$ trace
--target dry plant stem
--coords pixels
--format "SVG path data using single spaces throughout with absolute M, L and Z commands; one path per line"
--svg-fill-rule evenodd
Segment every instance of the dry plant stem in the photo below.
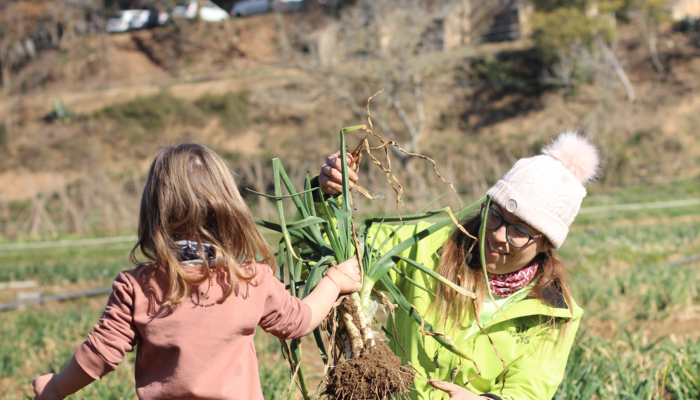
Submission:
M 406 351 L 401 343 L 398 339 L 397 330 L 395 322 L 395 315 L 394 306 L 391 302 L 383 293 L 373 290 L 373 292 L 384 304 L 389 309 L 392 318 L 391 320 L 394 332 L 394 339 L 401 349 L 408 363 L 408 357 Z
M 291 389 L 291 383 L 294 382 L 304 397 L 305 398 L 309 397 L 306 394 L 307 391 L 302 383 L 298 378 L 301 365 L 301 359 L 300 361 L 296 366 L 293 373 L 293 380 L 290 384 L 290 391 Z
M 323 325 L 328 336 L 330 352 L 329 363 L 325 367 L 324 371 L 324 375 L 327 375 L 328 369 L 336 364 L 338 360 L 338 355 L 336 349 L 337 344 L 336 341 L 336 334 L 338 325 L 337 322 L 337 307 L 340 300 L 337 300 L 326 319 Z M 326 329 L 330 327 L 330 331 Z
M 371 200 L 374 200 L 374 196 L 373 198 L 370 193 L 364 188 L 356 184 L 354 188 L 361 194 L 367 198 Z
M 399 216 L 401 216 L 400 208 L 403 207 L 402 194 L 403 196 L 403 188 L 396 176 L 392 174 L 391 165 L 391 158 L 389 152 L 389 146 L 410 157 L 414 157 L 426 160 L 432 163 L 434 171 L 441 181 L 449 185 L 452 191 L 459 202 L 461 210 L 463 208 L 463 204 L 456 191 L 452 182 L 445 179 L 438 169 L 435 161 L 429 157 L 417 153 L 406 151 L 395 140 L 386 140 L 374 131 L 370 110 L 370 103 L 373 98 L 383 92 L 383 88 L 368 99 L 366 108 L 367 112 L 367 118 L 369 127 L 363 125 L 362 129 L 368 133 L 361 141 L 352 153 L 353 157 L 352 167 L 358 166 L 363 152 L 367 152 L 373 163 L 379 167 L 386 175 L 387 181 L 397 195 L 396 204 L 396 209 Z M 371 151 L 384 149 L 387 164 L 386 167 L 373 155 Z M 368 140 L 368 136 L 372 136 L 380 141 L 381 146 L 371 147 Z M 360 191 L 364 195 L 371 198 L 371 196 Z
M 468 237 L 474 240 L 467 254 L 470 254 L 473 247 L 478 239 L 472 235 L 459 223 L 454 215 L 449 208 L 447 208 L 448 214 L 449 216 L 452 221 L 458 228 L 463 233 Z
M 287 386 L 285 388 L 284 394 L 282 398 L 288 397 L 291 392 L 292 387 L 295 383 L 301 389 L 297 377 L 297 373 L 300 366 L 300 362 L 295 368 L 292 361 L 292 355 L 288 345 L 287 346 L 286 340 L 280 339 L 279 340 L 282 348 L 289 365 L 289 370 L 293 371 L 291 379 Z
M 449 185 L 452 190 L 459 201 L 460 205 L 460 210 L 463 206 L 461 200 L 457 194 L 455 189 L 452 183 L 444 178 L 439 172 L 437 168 L 436 162 L 432 159 L 426 156 L 417 153 L 409 152 L 403 149 L 397 142 L 393 141 L 387 141 L 380 146 L 371 149 L 376 150 L 390 145 L 393 146 L 403 153 L 409 156 L 416 157 L 421 159 L 426 160 L 432 163 L 434 171 L 443 182 Z M 371 134 L 379 139 L 379 135 L 372 131 Z
M 368 98 L 367 105 L 366 103 L 366 108 L 368 123 L 370 130 L 374 130 L 373 125 L 371 118 L 370 107 L 370 103 L 372 99 L 380 94 L 385 90 L 381 88 L 381 90 L 375 93 L 375 94 Z
M 396 177 L 391 174 L 391 160 L 388 148 L 385 148 L 385 154 L 387 161 L 387 166 L 386 170 L 382 165 L 381 162 L 372 155 L 369 150 L 370 148 L 369 143 L 366 136 L 360 145 L 364 144 L 373 162 L 381 168 L 386 174 L 386 178 L 392 188 L 397 193 L 396 208 L 400 217 L 399 203 L 403 207 L 403 203 L 401 197 L 403 189 Z M 373 96 L 369 97 L 366 105 L 367 117 L 369 128 L 369 130 L 365 129 L 369 134 L 374 131 L 372 120 L 371 121 L 370 103 L 372 99 L 382 93 L 385 90 L 383 89 L 374 94 Z M 398 187 L 395 187 L 390 178 L 392 178 Z M 380 136 L 380 141 L 385 142 L 382 140 Z
M 387 167 L 385 168 L 381 162 L 373 155 L 369 149 L 371 148 L 367 139 L 368 138 L 364 138 L 363 141 L 366 150 L 362 150 L 367 152 L 371 159 L 373 163 L 379 167 L 386 175 L 386 180 L 397 195 L 396 206 L 397 210 L 400 216 L 399 205 L 403 206 L 402 197 L 403 192 L 403 188 L 396 177 L 391 173 L 391 160 L 389 154 L 388 149 L 385 148 L 385 154 L 387 158 Z
M 398 338 L 398 334 L 395 321 L 395 315 L 394 306 L 388 298 L 382 293 L 375 290 L 373 292 L 384 304 L 390 310 L 392 326 L 393 326 L 394 338 L 395 341 L 399 346 L 403 353 L 405 359 L 408 364 L 413 370 L 417 374 L 424 380 L 428 382 L 428 378 L 422 374 L 420 372 L 408 359 L 407 353 Z M 460 360 L 460 366 L 461 364 L 461 358 Z

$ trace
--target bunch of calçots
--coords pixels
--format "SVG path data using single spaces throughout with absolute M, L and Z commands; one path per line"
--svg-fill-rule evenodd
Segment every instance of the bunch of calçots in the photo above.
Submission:
M 345 132 L 367 128 L 363 125 L 341 129 L 340 142 L 343 181 L 341 197 L 314 202 L 314 191 L 317 200 L 325 198 L 319 188 L 312 186 L 308 175 L 302 191 L 297 191 L 284 170 L 278 158 L 273 159 L 274 196 L 253 192 L 275 200 L 280 224 L 256 219 L 258 225 L 282 234 L 279 244 L 278 260 L 280 279 L 287 282 L 290 294 L 303 298 L 315 287 L 327 269 L 352 257 L 359 259 L 363 275 L 363 282 L 361 290 L 337 303 L 335 318 L 327 327 L 332 348 L 327 350 L 319 327 L 313 334 L 326 368 L 325 393 L 334 398 L 350 398 L 353 392 L 358 399 L 358 382 L 335 376 L 342 370 L 361 368 L 362 363 L 351 363 L 355 359 L 365 356 L 371 357 L 377 346 L 387 346 L 380 340 L 373 340 L 377 332 L 371 329 L 374 300 L 387 301 L 387 297 L 372 290 L 378 281 L 401 309 L 410 315 L 424 334 L 428 334 L 453 353 L 465 359 L 472 360 L 454 345 L 448 336 L 437 332 L 409 303 L 387 274 L 392 270 L 402 273 L 396 267 L 397 262 L 405 262 L 426 274 L 431 281 L 440 282 L 465 296 L 475 298 L 473 293 L 457 285 L 416 261 L 401 256 L 402 252 L 450 224 L 456 224 L 459 218 L 475 211 L 482 202 L 490 203 L 488 196 L 454 214 L 448 208 L 424 212 L 430 205 L 411 215 L 366 219 L 355 225 L 353 219 L 346 153 Z M 365 386 L 369 380 L 377 399 L 402 396 L 413 380 L 413 371 L 409 368 L 397 366 L 395 360 L 389 360 L 384 376 L 363 380 Z M 388 243 L 377 243 L 376 237 L 371 239 L 369 233 L 373 226 L 391 226 L 394 233 L 409 224 L 428 219 L 433 220 L 441 216 L 445 217 L 392 248 L 384 249 Z M 289 361 L 291 373 L 305 399 L 310 397 L 301 366 L 300 340 L 292 340 L 290 345 L 283 341 L 284 352 Z M 290 222 L 283 212 L 283 201 L 292 199 L 298 215 Z M 336 345 L 344 354 L 345 360 L 339 360 L 335 352 Z M 373 362 L 387 358 L 385 350 L 380 350 L 382 357 L 374 357 Z M 386 380 L 401 381 L 399 385 L 393 385 Z M 282 184 L 290 194 L 282 195 Z M 414 281 L 408 280 L 412 284 L 427 290 Z M 483 247 L 483 240 L 478 240 L 479 245 Z

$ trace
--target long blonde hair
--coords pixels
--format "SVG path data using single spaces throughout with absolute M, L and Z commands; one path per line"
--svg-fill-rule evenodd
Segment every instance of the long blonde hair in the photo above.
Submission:
M 211 245 L 216 252 L 212 268 L 226 272 L 234 279 L 250 282 L 258 272 L 255 268 L 251 273 L 243 273 L 241 263 L 255 260 L 259 253 L 274 271 L 274 258 L 265 240 L 256 227 L 252 214 L 239 193 L 234 176 L 226 162 L 213 151 L 203 145 L 188 143 L 163 148 L 157 153 L 151 165 L 141 202 L 138 227 L 138 241 L 130 253 L 130 259 L 134 264 L 148 266 L 161 270 L 168 276 L 168 287 L 164 294 L 164 303 L 175 307 L 189 296 L 195 286 L 209 279 L 211 272 L 203 251 L 200 249 L 203 265 L 201 274 L 188 273 L 178 259 L 178 240 L 190 240 Z M 150 262 L 144 263 L 138 261 L 135 253 L 138 248 Z M 227 298 L 232 292 L 234 284 L 230 284 L 220 300 Z

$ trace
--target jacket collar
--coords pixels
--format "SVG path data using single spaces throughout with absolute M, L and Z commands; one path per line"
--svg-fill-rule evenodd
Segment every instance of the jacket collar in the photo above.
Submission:
M 505 316 L 501 313 L 488 324 L 484 328 L 512 319 L 524 317 L 541 316 L 548 318 L 560 318 L 569 320 L 580 318 L 584 311 L 572 300 L 573 315 L 560 290 L 554 286 L 549 287 L 543 293 L 545 300 L 554 306 L 547 305 L 538 299 L 532 298 L 527 298 L 511 306 L 504 311 Z

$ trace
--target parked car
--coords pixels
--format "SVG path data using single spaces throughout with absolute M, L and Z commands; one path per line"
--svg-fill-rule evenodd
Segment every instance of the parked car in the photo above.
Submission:
M 243 0 L 236 3 L 233 7 L 231 11 L 231 16 L 238 17 L 245 17 L 256 14 L 267 13 L 272 11 L 269 0 Z
M 119 33 L 126 32 L 131 30 L 148 29 L 158 26 L 161 26 L 168 22 L 169 17 L 167 13 L 156 10 L 124 10 L 118 12 L 116 17 L 108 19 L 106 25 L 106 31 L 109 33 Z
M 278 11 L 283 12 L 297 10 L 301 9 L 303 6 L 303 0 L 243 0 L 236 3 L 232 9 L 231 16 L 236 17 L 245 17 L 251 15 L 271 12 L 272 11 Z
M 110 18 L 106 22 L 106 31 L 109 33 L 120 33 L 128 31 L 130 28 L 130 21 L 143 10 L 126 10 L 117 12 L 116 17 Z
M 133 18 L 129 21 L 129 29 L 134 30 L 147 29 L 149 20 L 151 17 L 151 11 L 147 10 L 134 10 L 135 14 Z
M 177 18 L 194 19 L 197 15 L 199 7 L 197 0 L 191 0 L 186 2 L 180 2 L 172 9 L 171 14 L 173 18 Z
M 303 0 L 272 0 L 272 9 L 275 11 L 283 11 L 281 12 L 298 10 L 303 7 Z
M 208 1 L 200 8 L 199 13 L 199 18 L 204 21 L 211 22 L 218 22 L 224 20 L 229 19 L 229 13 L 228 13 L 213 2 Z

